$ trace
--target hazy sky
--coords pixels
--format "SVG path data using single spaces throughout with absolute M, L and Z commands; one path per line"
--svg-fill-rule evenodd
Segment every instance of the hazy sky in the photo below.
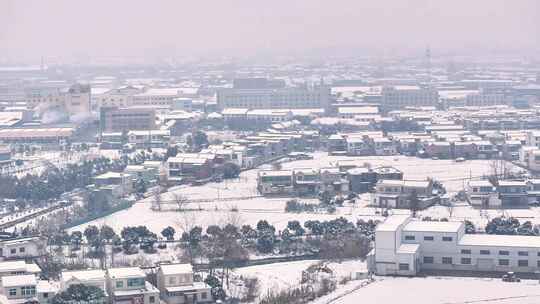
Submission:
M 479 48 L 501 48 L 522 49 L 531 52 L 540 48 L 540 0 L 442 0 L 438 1 L 416 0 L 373 1 L 353 0 L 180 0 L 173 1 L 101 0 L 0 0 L 0 58 L 33 58 L 42 56 L 63 57 L 84 55 L 93 56 L 177 56 L 207 54 L 252 54 L 256 52 L 281 53 L 294 52 L 299 53 L 315 49 L 359 48 L 364 50 L 387 48 L 394 50 L 430 47 L 439 50 L 473 50 Z

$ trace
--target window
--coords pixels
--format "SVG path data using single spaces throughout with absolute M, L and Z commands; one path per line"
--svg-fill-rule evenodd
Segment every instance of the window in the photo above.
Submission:
M 471 250 L 469 249 L 462 249 L 461 252 L 461 254 L 471 254 Z
M 490 251 L 488 250 L 480 250 L 480 254 L 483 255 L 489 255 L 490 253 Z
M 123 288 L 123 281 L 116 281 L 116 288 Z
M 17 294 L 17 289 L 13 288 L 11 289 L 9 289 L 9 295 L 12 296 L 16 296 Z
M 139 286 L 143 286 L 145 281 L 144 280 L 143 278 L 135 278 L 131 279 L 128 279 L 127 282 L 127 286 L 130 287 Z
M 435 258 L 426 256 L 424 257 L 423 258 L 423 263 L 427 264 L 431 264 L 434 263 L 434 259 Z
M 465 264 L 470 265 L 471 263 L 471 258 L 461 258 L 461 264 Z
M 454 239 L 452 237 L 444 236 L 442 237 L 442 241 L 444 241 L 450 242 Z
M 407 263 L 400 263 L 399 266 L 399 270 L 402 271 L 408 271 L 409 269 L 409 264 Z
M 415 240 L 415 236 L 410 235 L 406 235 L 405 238 L 405 240 Z
M 521 267 L 528 267 L 528 260 L 518 260 L 518 266 Z
M 507 259 L 499 259 L 499 266 L 509 266 L 509 260 Z
M 19 250 L 20 253 L 24 253 L 25 251 L 25 247 L 20 247 Z
M 17 252 L 18 251 L 14 248 L 10 250 L 11 255 L 12 254 L 16 254 Z
M 537 262 L 537 267 L 540 267 L 540 260 L 538 261 Z
M 509 255 L 509 251 L 507 251 L 501 250 L 500 252 L 499 250 L 499 255 L 503 255 L 508 256 Z
M 44 294 L 43 292 L 43 297 L 46 298 L 48 298 L 48 294 L 49 295 L 46 291 Z
M 442 263 L 445 264 L 452 264 L 452 257 L 442 257 Z
M 518 251 L 518 256 L 528 256 L 528 252 L 526 251 Z
M 155 303 L 155 297 L 154 296 L 150 296 L 149 298 L 149 302 L 151 303 Z
M 207 300 L 207 293 L 206 292 L 202 292 L 201 295 L 201 299 L 205 300 L 206 298 Z
M 176 277 L 169 277 L 169 284 L 172 285 L 176 284 Z
M 21 292 L 23 296 L 28 295 L 32 296 L 36 294 L 36 291 L 35 286 L 24 286 L 22 287 L 21 288 Z
M 434 237 L 432 236 L 424 236 L 424 241 L 434 241 Z

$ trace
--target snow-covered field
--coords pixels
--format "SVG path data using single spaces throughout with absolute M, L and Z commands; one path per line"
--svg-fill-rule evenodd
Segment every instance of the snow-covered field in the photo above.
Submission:
M 433 277 L 423 278 L 416 277 L 410 278 L 377 277 L 376 281 L 333 302 L 316 301 L 317 304 L 330 303 L 350 304 L 363 303 L 391 304 L 398 303 L 431 304 L 471 304 L 476 303 L 505 304 L 533 304 L 540 303 L 540 286 L 538 281 L 523 281 L 519 283 L 511 283 L 503 282 L 499 279 L 463 278 L 450 277 L 440 278 Z
M 276 292 L 296 287 L 300 284 L 302 272 L 312 265 L 319 263 L 321 260 L 306 260 L 293 262 L 275 263 L 266 265 L 243 267 L 234 270 L 234 276 L 254 277 L 258 278 L 260 285 L 260 296 L 264 296 L 270 292 Z M 325 265 L 331 269 L 335 278 L 339 282 L 342 277 L 350 278 L 353 273 L 360 272 L 367 272 L 366 263 L 358 260 L 348 260 L 340 263 L 336 262 L 329 262 Z M 230 293 L 235 294 L 235 286 L 230 286 Z
M 85 226 L 107 224 L 120 231 L 124 226 L 145 225 L 151 230 L 158 233 L 167 226 L 172 226 L 179 232 L 186 226 L 198 225 L 225 224 L 229 222 L 254 225 L 260 220 L 267 220 L 278 229 L 283 229 L 289 220 L 328 220 L 342 216 L 354 221 L 361 219 L 380 219 L 375 209 L 365 207 L 369 199 L 369 195 L 362 195 L 355 204 L 339 208 L 335 215 L 302 213 L 298 214 L 284 212 L 285 203 L 290 198 L 270 198 L 260 197 L 256 188 L 256 178 L 259 168 L 243 172 L 238 179 L 198 186 L 185 185 L 174 187 L 162 195 L 162 201 L 170 205 L 164 204 L 163 209 L 174 208 L 174 194 L 180 194 L 193 202 L 183 206 L 184 212 L 168 211 L 158 212 L 151 210 L 152 198 L 148 198 L 136 204 L 131 208 L 74 228 L 71 230 L 82 230 Z M 491 171 L 488 160 L 474 160 L 458 163 L 451 160 L 435 160 L 401 156 L 357 157 L 329 156 L 325 153 L 317 152 L 312 160 L 304 160 L 282 163 L 283 169 L 302 168 L 319 168 L 333 166 L 338 160 L 353 160 L 361 166 L 369 162 L 372 167 L 383 166 L 393 166 L 403 171 L 406 179 L 422 179 L 432 177 L 442 182 L 449 191 L 454 192 L 461 190 L 467 178 L 487 174 Z M 455 207 L 454 216 L 458 219 L 469 219 L 479 223 L 485 222 L 477 211 L 468 206 Z M 448 217 L 445 209 L 435 207 L 424 212 L 433 217 Z M 539 224 L 540 222 L 540 213 L 536 212 Z M 300 199 L 308 202 L 310 199 Z

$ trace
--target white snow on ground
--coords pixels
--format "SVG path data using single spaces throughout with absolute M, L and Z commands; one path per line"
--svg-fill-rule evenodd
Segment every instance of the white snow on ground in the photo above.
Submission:
M 344 304 L 370 303 L 385 304 L 406 303 L 423 304 L 472 304 L 476 303 L 505 304 L 535 304 L 540 303 L 540 286 L 537 281 L 523 281 L 519 283 L 511 283 L 503 282 L 499 279 L 465 278 L 448 277 L 442 278 L 431 277 L 427 278 L 404 278 L 378 277 L 375 282 L 333 302 L 315 301 L 319 304 L 339 303 Z
M 252 266 L 240 268 L 234 270 L 234 275 L 239 276 L 258 277 L 260 285 L 260 297 L 266 295 L 269 291 L 276 292 L 296 287 L 300 284 L 302 272 L 312 265 L 319 263 L 321 260 L 306 260 L 293 262 L 275 263 L 266 265 Z M 333 272 L 338 283 L 342 277 L 350 278 L 353 273 L 358 272 L 366 272 L 367 270 L 365 262 L 357 260 L 348 260 L 340 263 L 336 262 L 330 262 L 326 264 Z M 235 286 L 230 285 L 230 292 L 235 294 Z
M 235 269 L 233 274 L 251 277 L 256 277 L 259 279 L 261 296 L 264 296 L 269 291 L 277 292 L 280 290 L 296 287 L 300 283 L 302 271 L 306 269 L 310 266 L 318 262 L 318 260 L 304 260 L 306 261 L 301 261 L 267 264 L 269 265 L 252 266 Z

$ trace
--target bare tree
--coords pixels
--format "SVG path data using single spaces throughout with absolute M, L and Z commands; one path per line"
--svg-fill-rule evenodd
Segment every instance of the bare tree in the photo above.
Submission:
M 189 201 L 187 197 L 179 193 L 174 193 L 172 194 L 173 198 L 173 202 L 177 205 L 178 211 L 182 211 L 183 207 L 189 203 Z
M 446 207 L 449 215 L 449 219 L 452 218 L 454 211 L 455 206 L 454 206 L 453 202 L 449 202 L 447 206 Z
M 161 190 L 161 186 L 158 185 L 158 186 L 154 188 L 152 195 L 152 209 L 155 210 L 161 211 L 162 205 Z

